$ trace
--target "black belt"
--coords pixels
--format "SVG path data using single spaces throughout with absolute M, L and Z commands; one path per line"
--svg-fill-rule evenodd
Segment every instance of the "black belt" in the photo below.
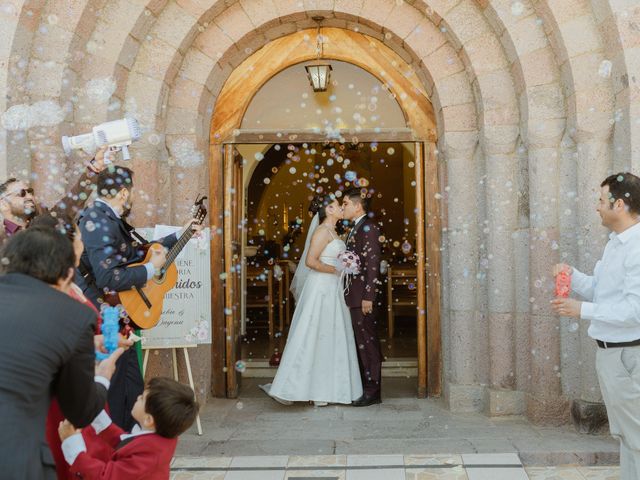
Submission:
M 620 342 L 616 343 L 612 342 L 605 342 L 600 340 L 596 340 L 597 343 L 600 348 L 604 348 L 605 349 L 610 348 L 631 347 L 636 346 L 640 346 L 640 339 L 636 340 L 627 342 Z

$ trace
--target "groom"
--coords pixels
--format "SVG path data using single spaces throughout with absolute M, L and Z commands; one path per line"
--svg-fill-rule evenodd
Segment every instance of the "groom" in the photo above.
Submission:
M 377 331 L 378 310 L 375 305 L 380 262 L 381 258 L 380 231 L 377 225 L 369 216 L 369 205 L 370 199 L 365 189 L 351 188 L 343 193 L 343 208 L 344 218 L 354 223 L 347 237 L 346 243 L 347 249 L 359 255 L 361 263 L 361 272 L 354 276 L 345 297 L 346 303 L 350 310 L 357 348 L 364 393 L 361 398 L 353 402 L 353 406 L 366 406 L 381 403 L 381 372 L 382 354 Z

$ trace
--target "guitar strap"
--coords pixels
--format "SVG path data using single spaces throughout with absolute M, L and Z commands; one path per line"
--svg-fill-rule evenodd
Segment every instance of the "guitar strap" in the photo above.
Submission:
M 126 231 L 143 245 L 145 245 L 149 243 L 146 239 L 136 232 L 134 227 L 129 224 L 124 219 L 120 219 Z

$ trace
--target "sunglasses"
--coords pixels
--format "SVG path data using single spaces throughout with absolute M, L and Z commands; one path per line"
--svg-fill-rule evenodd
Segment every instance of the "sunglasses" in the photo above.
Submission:
M 18 196 L 24 198 L 27 194 L 34 195 L 34 189 L 32 188 L 28 188 L 24 189 L 24 188 L 14 192 L 8 193 L 4 195 L 0 198 L 5 198 L 11 196 Z

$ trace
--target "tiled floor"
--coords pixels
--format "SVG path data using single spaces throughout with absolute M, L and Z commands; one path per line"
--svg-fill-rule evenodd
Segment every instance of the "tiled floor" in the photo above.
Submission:
M 331 480 L 539 480 L 618 480 L 618 469 L 613 467 L 584 467 L 570 466 L 548 467 L 523 467 L 519 457 L 514 453 L 435 455 L 342 455 L 296 456 L 206 457 L 177 457 L 172 464 L 172 480 Z

